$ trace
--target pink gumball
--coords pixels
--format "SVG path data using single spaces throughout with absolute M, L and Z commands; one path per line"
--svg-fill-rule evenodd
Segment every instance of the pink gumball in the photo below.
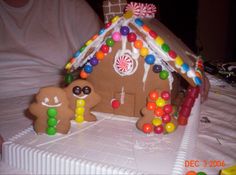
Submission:
M 166 100 L 166 101 L 170 99 L 170 93 L 168 91 L 164 91 L 161 93 L 161 97 L 165 100 Z
M 171 121 L 171 116 L 168 114 L 164 114 L 162 117 L 162 119 L 163 123 L 167 123 Z
M 159 134 L 161 134 L 162 133 L 164 129 L 162 125 L 158 125 L 160 126 L 155 126 L 154 129 L 154 133 Z
M 118 41 L 122 40 L 121 39 L 121 34 L 118 32 L 114 32 L 112 35 L 112 39 L 117 42 Z
M 168 105 L 165 105 L 163 109 L 165 113 L 170 114 L 172 111 L 172 105 L 170 104 L 166 104 Z

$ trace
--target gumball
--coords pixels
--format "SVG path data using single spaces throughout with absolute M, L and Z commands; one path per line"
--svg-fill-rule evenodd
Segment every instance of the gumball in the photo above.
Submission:
M 149 94 L 149 98 L 152 100 L 157 100 L 158 98 L 158 92 L 156 91 L 151 91 Z
M 94 40 L 100 35 L 96 34 L 94 35 L 93 35 L 91 39 Z
M 105 29 L 109 28 L 110 27 L 112 23 L 111 22 L 107 22 L 105 25 Z
M 80 77 L 83 79 L 85 79 L 89 76 L 88 75 L 83 69 L 80 73 Z
M 120 17 L 118 16 L 116 16 L 112 18 L 111 21 L 113 23 L 117 22 Z
M 115 43 L 113 39 L 112 38 L 108 38 L 107 40 L 106 38 L 106 42 L 107 46 L 112 47 L 113 47 Z
M 155 56 L 151 54 L 150 54 L 145 57 L 145 61 L 146 63 L 152 65 L 150 64 L 154 64 L 155 60 Z
M 101 51 L 97 51 L 95 56 L 97 56 L 95 57 L 99 60 L 103 60 L 104 58 L 104 53 Z
M 144 31 L 145 31 L 149 33 L 151 29 L 147 26 L 145 25 L 142 26 L 142 27 Z
M 99 35 L 102 35 L 105 31 L 105 29 L 101 29 L 99 32 Z
M 47 111 L 48 118 L 49 117 L 54 118 L 57 114 L 57 110 L 54 108 L 49 108 Z
M 178 120 L 178 124 L 181 125 L 185 126 L 185 124 L 186 126 L 188 122 L 188 118 L 183 116 L 179 116 L 177 120 Z
M 139 26 L 143 26 L 144 25 L 143 21 L 139 18 L 136 18 L 135 20 L 135 24 Z
M 144 133 L 151 133 L 153 130 L 153 125 L 148 123 L 147 123 L 143 125 L 142 130 Z
M 152 121 L 152 123 L 154 126 L 158 126 L 162 124 L 162 120 L 159 118 L 154 118 Z
M 144 47 L 143 46 L 140 50 L 140 55 L 144 57 L 148 55 L 149 51 L 148 48 Z
M 49 118 L 47 121 L 47 125 L 51 127 L 53 127 L 57 125 L 57 120 L 54 118 Z
M 198 172 L 197 175 L 208 175 L 204 172 Z
M 162 91 L 161 96 L 165 101 L 166 99 L 166 101 L 170 99 L 170 93 L 167 91 Z
M 160 79 L 165 80 L 167 79 L 169 75 L 168 71 L 164 70 L 162 70 L 159 75 Z
M 185 72 L 186 72 L 190 69 L 188 64 L 184 63 L 181 65 L 181 69 Z
M 86 46 L 85 44 L 84 46 L 83 46 L 78 50 L 81 52 L 83 52 L 85 50 Z
M 136 40 L 134 43 L 134 47 L 137 49 L 141 49 L 143 46 L 143 42 L 140 40 Z
M 154 114 L 159 117 L 163 116 L 164 114 L 164 112 L 162 108 L 161 107 L 157 107 L 154 111 Z
M 123 16 L 124 18 L 129 19 L 133 16 L 133 12 L 131 11 L 127 11 Z
M 65 77 L 65 82 L 66 84 L 70 84 L 73 80 L 73 77 L 71 73 L 67 73 Z
M 156 100 L 156 105 L 159 107 L 163 107 L 165 104 L 165 100 L 160 97 Z
M 169 133 L 173 132 L 175 129 L 175 125 L 172 123 L 170 122 L 165 125 L 165 130 Z
M 75 58 L 79 56 L 81 52 L 78 50 L 73 56 L 74 58 L 75 56 Z
M 97 58 L 96 57 L 92 57 L 89 61 L 89 62 L 92 66 L 96 66 L 99 62 Z
M 82 115 L 78 115 L 75 117 L 75 121 L 78 123 L 80 123 L 84 122 L 84 117 Z
M 178 55 L 175 59 L 175 63 L 177 66 L 181 66 L 183 63 L 183 61 L 181 57 L 179 56 Z
M 85 110 L 83 107 L 77 107 L 75 111 L 76 115 L 83 115 Z
M 163 43 L 161 47 L 163 51 L 168 52 L 170 51 L 170 47 L 165 43 Z
M 157 105 L 153 102 L 148 102 L 147 105 L 147 109 L 150 110 L 155 110 L 156 106 Z
M 128 35 L 129 31 L 130 31 L 129 27 L 125 26 L 122 26 L 120 29 L 120 31 L 121 35 L 125 35 L 124 36 Z
M 162 117 L 162 119 L 163 123 L 167 123 L 171 121 L 171 116 L 168 114 L 164 114 Z
M 135 42 L 137 38 L 137 36 L 134 32 L 130 32 L 127 36 L 127 40 L 130 42 Z
M 160 73 L 162 70 L 162 66 L 160 65 L 155 64 L 153 67 L 153 72 L 156 73 Z
M 49 127 L 46 129 L 46 133 L 49 135 L 55 135 L 56 133 L 57 132 L 55 127 Z
M 84 107 L 85 105 L 85 100 L 81 99 L 77 100 L 76 101 L 76 107 Z
M 118 41 L 122 40 L 121 39 L 121 35 L 120 32 L 114 32 L 112 35 L 112 39 L 117 42 Z
M 162 125 L 158 125 L 160 126 L 155 126 L 154 129 L 154 133 L 159 134 L 163 133 L 164 128 L 163 127 Z
M 151 31 L 150 29 L 149 34 L 153 39 L 157 38 L 157 36 L 158 36 L 156 32 L 152 30 Z
M 172 105 L 170 104 L 166 104 L 163 108 L 164 112 L 168 114 L 170 114 L 173 110 L 172 109 Z
M 202 84 L 202 80 L 198 77 L 196 76 L 194 79 L 195 84 L 199 86 L 200 85 Z
M 113 109 L 116 109 L 120 107 L 120 101 L 116 99 L 112 99 L 111 104 Z
M 93 67 L 90 65 L 85 65 L 84 70 L 86 73 L 91 73 L 93 71 Z
M 182 106 L 179 112 L 179 115 L 181 115 L 188 118 L 191 112 L 191 108 L 184 106 Z
M 198 174 L 194 171 L 189 171 L 185 174 L 188 175 L 196 175 Z
M 107 45 L 103 44 L 100 49 L 103 53 L 108 53 L 109 51 L 109 47 Z
M 175 59 L 177 56 L 177 54 L 172 50 L 171 49 L 168 53 L 169 56 L 173 59 Z

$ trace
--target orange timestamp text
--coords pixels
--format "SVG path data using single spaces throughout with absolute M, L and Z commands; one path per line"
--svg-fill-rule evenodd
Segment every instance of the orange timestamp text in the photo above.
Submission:
M 215 167 L 220 168 L 218 167 L 222 168 L 225 167 L 225 161 L 223 160 L 185 160 L 185 167 L 189 167 L 194 168 L 198 167 L 209 168 L 217 168 Z

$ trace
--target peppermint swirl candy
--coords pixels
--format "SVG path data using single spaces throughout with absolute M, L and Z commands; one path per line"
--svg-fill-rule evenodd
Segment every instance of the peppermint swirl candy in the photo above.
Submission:
M 155 14 L 157 10 L 155 5 L 154 4 L 142 3 L 131 2 L 131 3 L 126 6 L 125 11 L 132 11 L 134 15 L 134 16 L 144 18 L 154 18 L 155 16 Z
M 121 56 L 116 59 L 115 58 L 114 67 L 116 71 L 116 72 L 123 76 L 128 75 L 131 73 L 134 68 L 134 62 L 132 58 L 130 56 L 126 55 L 123 55 Z

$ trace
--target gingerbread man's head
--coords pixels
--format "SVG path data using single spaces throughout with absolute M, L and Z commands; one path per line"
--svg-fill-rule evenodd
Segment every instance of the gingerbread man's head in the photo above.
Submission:
M 101 98 L 100 97 L 95 91 L 93 85 L 89 82 L 85 80 L 77 80 L 73 82 L 69 85 L 69 86 L 65 88 L 66 93 L 70 103 L 71 108 L 74 109 L 75 109 L 76 105 L 76 101 L 82 99 L 86 102 L 86 107 L 91 108 L 93 107 L 100 102 Z

